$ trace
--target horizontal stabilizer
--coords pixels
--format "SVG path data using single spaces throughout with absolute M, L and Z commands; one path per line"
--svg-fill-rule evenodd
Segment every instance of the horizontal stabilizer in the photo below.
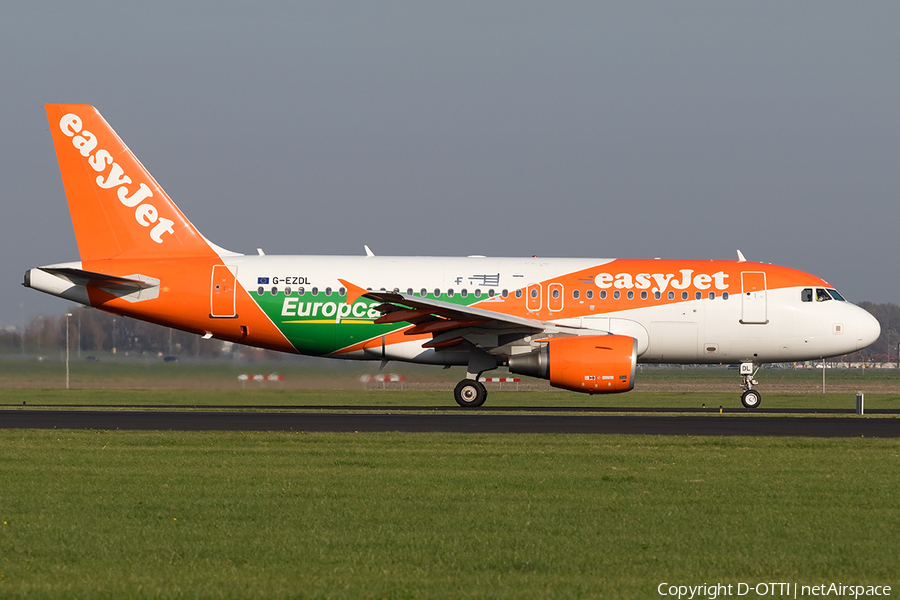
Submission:
M 158 284 L 130 278 L 104 274 L 67 267 L 39 267 L 40 270 L 52 275 L 66 279 L 76 285 L 107 288 L 126 288 L 134 290 L 146 289 L 157 286 Z

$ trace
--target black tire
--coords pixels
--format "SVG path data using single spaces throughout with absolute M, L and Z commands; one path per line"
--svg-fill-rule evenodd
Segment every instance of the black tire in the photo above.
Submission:
M 487 392 L 483 384 L 475 380 L 466 379 L 459 382 L 456 386 L 454 392 L 454 397 L 456 401 L 461 407 L 470 408 L 474 408 L 482 406 L 486 400 Z
M 752 409 L 758 408 L 761 402 L 761 395 L 755 390 L 748 390 L 743 393 L 741 397 L 741 401 L 745 408 Z

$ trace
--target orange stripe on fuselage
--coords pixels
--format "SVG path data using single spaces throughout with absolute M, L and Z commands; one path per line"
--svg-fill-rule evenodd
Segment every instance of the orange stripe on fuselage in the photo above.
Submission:
M 506 300 L 498 297 L 476 303 L 476 307 L 500 313 L 542 320 L 552 320 L 618 312 L 643 308 L 683 303 L 682 292 L 687 292 L 687 300 L 694 300 L 698 291 L 705 300 L 712 291 L 719 299 L 725 291 L 730 295 L 741 295 L 741 272 L 766 272 L 766 288 L 770 290 L 791 287 L 830 287 L 823 279 L 795 269 L 761 263 L 732 261 L 617 259 L 608 263 L 537 282 L 524 282 L 528 284 L 537 283 L 541 288 L 540 309 L 528 310 L 527 285 L 522 288 L 522 298 L 516 298 L 512 290 Z M 551 284 L 560 291 L 557 307 L 552 305 Z M 654 299 L 654 290 L 660 290 L 660 299 Z M 600 291 L 607 291 L 606 299 L 600 298 Z M 574 299 L 572 293 L 578 289 L 579 299 Z M 647 292 L 647 299 L 641 299 L 641 292 Z M 670 291 L 674 292 L 674 299 L 667 298 Z M 593 298 L 587 298 L 587 291 L 593 292 Z M 620 298 L 614 298 L 615 291 L 620 291 Z M 633 291 L 633 298 L 628 298 L 628 291 Z
M 213 266 L 225 264 L 219 257 L 199 259 L 100 260 L 83 262 L 83 268 L 89 271 L 120 276 L 125 275 L 146 275 L 160 280 L 159 298 L 130 303 L 98 288 L 88 288 L 91 305 L 99 309 L 199 334 L 211 333 L 218 339 L 285 352 L 297 352 L 284 335 L 270 320 L 242 286 L 235 280 L 235 298 L 236 318 L 210 318 L 211 302 L 210 282 Z

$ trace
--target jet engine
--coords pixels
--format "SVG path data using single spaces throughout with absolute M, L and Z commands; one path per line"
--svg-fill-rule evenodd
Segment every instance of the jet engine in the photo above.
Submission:
M 597 335 L 550 338 L 535 352 L 509 356 L 508 367 L 510 372 L 549 380 L 553 387 L 591 394 L 625 392 L 633 389 L 637 357 L 637 341 L 634 337 L 619 335 Z

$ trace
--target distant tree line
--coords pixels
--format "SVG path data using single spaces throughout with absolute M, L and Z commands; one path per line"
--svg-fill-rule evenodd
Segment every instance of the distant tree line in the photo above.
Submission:
M 89 355 L 93 353 L 140 354 L 157 354 L 177 356 L 215 357 L 221 354 L 223 347 L 222 340 L 204 340 L 201 336 L 125 317 L 114 315 L 88 307 L 79 306 L 70 308 L 69 327 L 69 351 Z M 6 330 L 0 333 L 0 346 L 5 352 L 16 351 L 34 354 L 57 352 L 65 350 L 66 330 L 66 316 L 41 314 L 34 317 L 29 321 L 23 332 Z
M 875 316 L 881 326 L 881 334 L 876 342 L 864 350 L 858 353 L 866 361 L 882 363 L 887 362 L 892 362 L 900 364 L 900 358 L 898 358 L 898 344 L 900 344 L 900 306 L 893 303 L 886 303 L 878 304 L 864 301 L 857 304 Z
M 108 352 L 135 354 L 158 354 L 180 356 L 217 357 L 223 352 L 223 342 L 214 339 L 204 340 L 201 336 L 124 317 L 114 315 L 88 307 L 72 307 L 69 319 L 69 351 L 86 354 Z M 0 332 L 0 349 L 6 352 L 13 351 L 38 354 L 65 350 L 66 317 L 62 315 L 38 315 L 31 319 L 23 332 L 9 329 Z M 892 303 L 859 302 L 860 306 L 875 316 L 881 325 L 881 334 L 877 341 L 866 349 L 840 358 L 841 362 L 885 363 L 891 362 L 899 364 L 898 349 L 900 342 L 900 306 Z M 236 345 L 235 350 L 247 353 L 251 350 Z

